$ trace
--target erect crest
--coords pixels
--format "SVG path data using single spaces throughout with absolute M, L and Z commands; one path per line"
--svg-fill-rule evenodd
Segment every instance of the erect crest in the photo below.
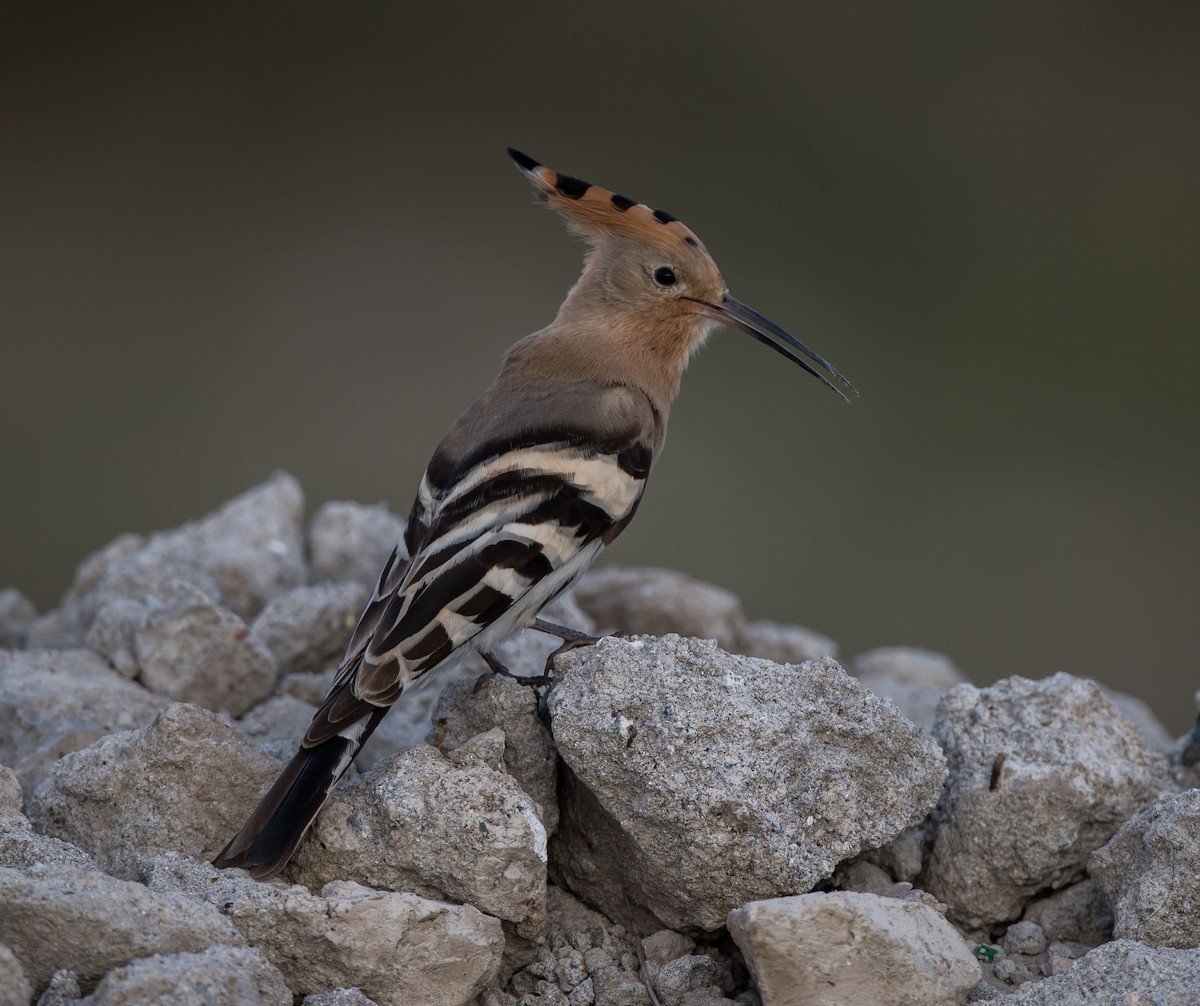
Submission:
M 575 177 L 558 173 L 517 150 L 509 148 L 508 153 L 534 185 L 540 198 L 563 216 L 572 230 L 585 238 L 596 241 L 609 237 L 622 237 L 677 253 L 704 252 L 704 246 L 691 229 L 670 214 L 650 207 Z

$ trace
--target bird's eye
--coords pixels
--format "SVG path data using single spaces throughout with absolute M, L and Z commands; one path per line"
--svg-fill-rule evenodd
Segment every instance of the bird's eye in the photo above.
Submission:
M 665 287 L 673 285 L 678 281 L 673 270 L 667 267 L 660 267 L 653 273 L 653 278 L 658 285 Z

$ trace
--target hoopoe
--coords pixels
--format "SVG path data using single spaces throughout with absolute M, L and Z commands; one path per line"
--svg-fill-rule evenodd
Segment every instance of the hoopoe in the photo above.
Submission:
M 402 538 L 387 560 L 329 692 L 292 760 L 245 824 L 213 862 L 219 867 L 244 867 L 257 878 L 271 877 L 286 864 L 333 789 L 379 723 L 403 692 L 468 647 L 480 652 L 494 671 L 505 671 L 493 652 L 499 642 L 530 625 L 575 643 L 591 637 L 538 619 L 540 609 L 574 583 L 630 522 L 640 502 L 649 473 L 663 446 L 669 412 L 689 357 L 719 323 L 738 329 L 773 348 L 844 397 L 806 358 L 855 394 L 852 384 L 806 345 L 729 295 L 717 266 L 695 234 L 672 215 L 545 167 L 517 150 L 508 151 L 540 196 L 590 246 L 582 273 L 551 324 L 512 346 L 494 383 L 454 424 L 437 448 L 424 474 Z

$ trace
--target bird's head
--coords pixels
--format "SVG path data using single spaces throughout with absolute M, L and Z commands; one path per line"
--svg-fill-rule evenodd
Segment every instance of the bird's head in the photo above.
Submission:
M 539 197 L 564 217 L 570 230 L 591 244 L 582 276 L 564 304 L 563 311 L 572 321 L 614 329 L 665 361 L 674 371 L 681 372 L 691 354 L 717 324 L 724 324 L 747 333 L 792 360 L 844 398 L 841 391 L 800 356 L 807 357 L 853 392 L 853 386 L 819 355 L 766 318 L 730 296 L 717 265 L 695 233 L 674 216 L 579 179 L 556 172 L 514 149 L 508 152 L 534 186 Z

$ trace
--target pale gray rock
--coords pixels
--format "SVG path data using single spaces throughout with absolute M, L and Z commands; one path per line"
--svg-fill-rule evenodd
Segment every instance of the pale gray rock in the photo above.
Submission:
M 321 506 L 311 520 L 308 535 L 313 581 L 354 582 L 369 590 L 374 588 L 390 554 L 403 536 L 405 521 L 382 505 L 369 506 L 347 501 L 332 501 Z
M 2 588 L 0 592 L 0 648 L 20 648 L 25 645 L 30 629 L 37 618 L 36 608 L 20 591 L 13 588 Z
M 1183 948 L 1200 946 L 1200 833 L 1200 790 L 1195 789 L 1163 795 L 1122 825 L 1109 842 L 1094 853 L 1088 868 L 1092 879 L 1104 892 L 1113 906 L 1115 937 L 1137 940 L 1150 946 Z
M 915 827 L 904 832 L 894 840 L 877 849 L 871 850 L 865 854 L 865 858 L 885 869 L 896 881 L 914 883 L 918 881 L 923 868 L 925 848 L 929 838 L 930 821 L 926 819 Z
M 927 733 L 932 731 L 937 707 L 944 693 L 967 679 L 946 655 L 911 647 L 891 646 L 874 649 L 855 657 L 850 672 L 869 690 L 877 695 L 891 699 L 905 715 Z
M 168 1003 L 172 1006 L 291 1006 L 293 998 L 279 971 L 255 949 L 217 945 L 196 953 L 181 953 L 143 958 L 109 972 L 86 1001 L 87 1006 L 141 1006 L 152 1003 Z
M 307 996 L 301 1001 L 301 1006 L 378 1006 L 377 1002 L 357 988 L 339 988 L 332 990 Z
M 735 651 L 741 645 L 745 630 L 745 621 L 740 602 L 735 595 L 723 589 L 672 571 L 654 568 L 627 568 L 609 567 L 586 575 L 574 589 L 575 600 L 601 630 L 637 634 L 664 635 L 669 633 L 715 640 L 726 650 Z
M 1030 982 L 1000 1000 L 1005 1006 L 1194 1006 L 1200 999 L 1200 949 L 1152 948 L 1130 940 L 1117 940 L 1096 948 L 1074 962 L 1068 970 L 1038 982 Z
M 704 993 L 706 997 L 721 997 L 716 961 L 704 955 L 687 955 L 672 960 L 656 969 L 653 979 L 653 986 L 661 1006 L 685 1006 L 686 1001 L 696 999 L 695 993 Z
M 173 850 L 205 858 L 215 856 L 242 824 L 279 772 L 281 765 L 240 736 L 228 722 L 211 712 L 189 705 L 176 703 L 143 729 L 114 734 L 58 762 L 30 800 L 29 816 L 37 830 L 75 844 L 92 855 L 110 874 L 131 877 L 136 855 Z
M 37 1006 L 72 1006 L 83 997 L 78 978 L 74 972 L 67 969 L 61 969 L 54 972 L 45 988 L 37 1000 Z
M 125 532 L 84 560 L 77 569 L 71 586 L 63 597 L 60 607 L 43 615 L 29 626 L 26 646 L 31 648 L 54 649 L 71 649 L 84 647 L 89 624 L 95 615 L 94 607 L 85 611 L 81 601 L 92 592 L 111 566 L 145 547 L 146 539 L 140 535 Z
M 552 841 L 553 866 L 569 887 L 635 932 L 650 933 L 662 928 L 716 930 L 731 909 L 749 900 L 809 889 L 841 861 L 887 841 L 924 817 L 936 802 L 946 770 L 939 748 L 896 711 L 861 688 L 831 659 L 790 666 L 725 653 L 711 642 L 668 636 L 661 639 L 607 640 L 559 658 L 563 676 L 548 697 L 554 738 L 571 773 L 566 778 L 559 832 Z
M 318 707 L 288 694 L 279 694 L 256 706 L 234 724 L 238 731 L 249 740 L 258 745 L 265 745 L 279 741 L 288 741 L 298 746 Z
M 150 955 L 201 951 L 213 944 L 240 945 L 243 941 L 235 928 L 215 909 L 178 895 L 154 893 L 140 884 L 118 880 L 99 873 L 62 866 L 44 865 L 21 871 L 0 867 L 0 941 L 12 949 L 35 988 L 44 986 L 57 969 L 73 970 L 85 986 L 95 983 L 111 969 Z
M 948 905 L 950 917 L 968 929 L 986 927 L 1017 919 L 1033 894 L 1081 880 L 1089 855 L 1110 838 L 1122 822 L 1152 797 L 1157 788 L 1153 763 L 1139 734 L 1093 683 L 1061 673 L 1039 682 L 1013 676 L 983 690 L 962 684 L 951 690 L 940 705 L 933 733 L 945 749 L 951 775 L 937 812 L 931 857 L 921 885 Z
M 1147 703 L 1137 697 L 1099 685 L 1102 691 L 1138 731 L 1148 749 L 1165 754 L 1171 751 L 1176 741 L 1169 733 Z
M 208 599 L 198 588 L 183 584 L 169 604 L 147 606 L 144 619 L 133 632 L 133 645 L 139 680 L 153 692 L 215 710 L 226 710 L 236 718 L 270 695 L 278 676 L 275 658 L 238 615 Z
M 36 833 L 21 811 L 22 803 L 21 789 L 14 772 L 0 764 L 0 867 L 23 869 L 42 863 L 69 865 L 83 869 L 99 869 L 94 861 L 83 851 L 60 840 Z
M 270 600 L 253 623 L 251 631 L 254 640 L 270 652 L 281 674 L 315 672 L 338 666 L 368 596 L 367 590 L 358 583 L 342 582 L 297 587 Z
M 552 835 L 558 823 L 557 782 L 557 757 L 553 740 L 538 715 L 538 696 L 534 690 L 506 677 L 488 674 L 477 679 L 452 684 L 442 692 L 433 714 L 433 743 L 444 752 L 452 751 L 477 736 L 497 727 L 503 730 L 505 738 L 503 759 L 504 769 L 538 805 L 546 832 Z
M 502 770 L 504 735 L 498 729 L 456 750 L 449 759 L 424 744 L 400 754 L 335 792 L 290 866 L 288 876 L 314 890 L 333 880 L 350 879 L 384 890 L 414 892 L 426 897 L 464 902 L 513 924 L 519 936 L 535 939 L 545 936 L 546 834 L 531 798 Z
M 0 1006 L 28 1006 L 33 996 L 33 989 L 26 977 L 20 962 L 9 947 L 0 942 Z
M 850 892 L 812 894 L 753 902 L 730 912 L 728 928 L 744 955 L 765 1005 L 772 1006 L 823 1006 L 886 1003 L 893 1006 L 958 1006 L 981 978 L 980 967 L 955 929 L 935 910 L 924 904 Z
M 83 563 L 59 610 L 41 618 L 30 627 L 28 645 L 59 648 L 93 644 L 128 677 L 139 671 L 135 635 L 161 608 L 174 609 L 180 605 L 183 584 L 244 622 L 253 618 L 270 598 L 307 580 L 302 529 L 303 495 L 297 482 L 288 475 L 278 474 L 199 521 L 148 537 L 123 536 Z
M 375 890 L 349 882 L 330 883 L 316 895 L 299 886 L 255 882 L 242 870 L 217 871 L 207 864 L 169 856 L 142 859 L 140 869 L 152 891 L 176 891 L 220 909 L 250 945 L 258 948 L 281 972 L 295 995 L 310 995 L 340 988 L 356 988 L 381 1006 L 406 1006 L 417 1003 L 433 1006 L 463 1006 L 495 979 L 505 943 L 501 922 L 467 905 L 451 905 L 410 894 Z
M 151 722 L 170 702 L 129 681 L 109 668 L 102 658 L 87 650 L 53 650 L 0 651 L 0 762 L 13 767 L 27 796 L 60 758 L 114 732 L 136 728 Z
M 1007 953 L 1037 956 L 1046 950 L 1048 942 L 1045 932 L 1040 925 L 1030 920 L 1023 920 L 1009 925 L 1001 941 L 1001 945 Z
M 1024 912 L 1024 919 L 1037 923 L 1043 930 L 1049 940 L 1077 943 L 1093 947 L 1112 939 L 1114 919 L 1107 896 L 1093 880 L 1086 879 L 1030 903 Z
M 796 664 L 826 656 L 837 658 L 838 644 L 828 637 L 805 627 L 761 620 L 745 624 L 737 650 L 744 655 L 766 659 L 783 664 Z

